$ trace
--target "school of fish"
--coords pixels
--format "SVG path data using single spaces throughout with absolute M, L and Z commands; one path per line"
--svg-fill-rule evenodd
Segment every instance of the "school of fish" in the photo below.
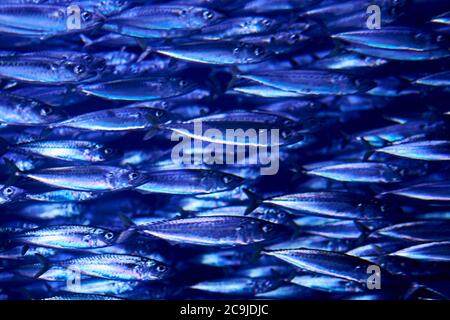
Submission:
M 446 0 L 44 0 L 0 0 L 0 300 L 254 299 L 375 300 L 446 300 L 450 295 L 450 1 Z M 244 152 L 243 161 L 217 161 L 217 153 L 206 152 L 211 145 L 231 151 L 250 147 L 277 153 L 275 174 L 264 174 L 263 163 Z M 240 129 L 279 133 L 269 139 L 230 139 L 226 132 Z M 173 154 L 182 139 L 194 142 L 187 155 L 200 161 L 174 162 Z M 196 132 L 197 123 L 217 133 L 214 137 Z

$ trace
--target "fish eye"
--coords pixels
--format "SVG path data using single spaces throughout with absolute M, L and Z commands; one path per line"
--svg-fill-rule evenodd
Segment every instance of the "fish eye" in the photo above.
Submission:
M 14 189 L 10 187 L 6 187 L 3 191 L 3 194 L 6 196 L 10 196 L 14 193 Z
M 228 176 L 224 176 L 223 178 L 222 176 L 222 181 L 226 184 L 227 184 L 231 183 L 233 179 L 232 178 Z
M 82 65 L 78 64 L 79 65 L 75 65 L 73 69 L 73 70 L 75 73 L 76 74 L 80 74 L 85 72 L 86 68 Z
M 273 226 L 268 224 L 264 225 L 262 228 L 262 230 L 264 233 L 268 233 L 272 231 L 273 230 Z
M 156 271 L 160 273 L 162 273 L 166 272 L 168 268 L 167 267 L 166 265 L 160 264 L 156 267 Z
M 139 176 L 140 175 L 136 172 L 133 172 L 129 174 L 130 181 L 131 180 L 136 180 Z
M 279 216 L 277 217 L 282 219 L 286 217 L 286 214 L 283 212 L 279 212 L 277 216 Z
M 214 16 L 214 14 L 210 11 L 204 11 L 203 13 L 203 17 L 207 20 L 211 20 Z
M 254 52 L 256 56 L 259 56 L 264 54 L 265 52 L 266 51 L 262 48 L 259 47 L 255 49 Z
M 288 138 L 292 136 L 292 131 L 288 130 L 283 130 L 282 129 L 281 134 L 283 138 Z
M 272 22 L 270 19 L 264 19 L 263 21 L 262 19 L 262 24 L 266 26 L 270 26 Z
M 164 108 L 168 108 L 169 107 L 169 103 L 166 101 L 165 101 L 161 103 L 161 106 Z
M 163 116 L 165 114 L 163 110 L 156 110 L 155 115 L 155 116 L 159 118 Z
M 113 149 L 111 148 L 106 148 L 103 150 L 104 154 L 108 155 L 113 153 Z
M 297 34 L 293 34 L 291 35 L 290 35 L 289 39 L 296 41 L 300 38 L 299 37 Z
M 111 232 L 106 232 L 104 236 L 106 240 L 110 240 L 114 238 L 114 234 Z
M 82 58 L 86 63 L 91 63 L 93 61 L 93 57 L 90 55 L 83 55 Z
M 181 87 L 184 87 L 188 85 L 189 84 L 187 80 L 180 80 L 179 84 L 180 84 Z
M 92 18 L 92 14 L 89 12 L 86 11 L 82 13 L 81 16 L 83 20 L 83 21 L 87 22 L 85 21 L 90 21 Z
M 53 109 L 51 107 L 47 106 L 46 106 L 42 108 L 41 111 L 41 115 L 46 116 L 51 115 L 53 113 Z

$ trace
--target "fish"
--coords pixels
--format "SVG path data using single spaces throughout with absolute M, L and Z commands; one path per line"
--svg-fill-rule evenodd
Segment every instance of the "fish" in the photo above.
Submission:
M 221 42 L 183 44 L 172 47 L 157 49 L 154 50 L 159 53 L 167 56 L 192 62 L 222 65 L 230 65 L 254 63 L 258 63 L 271 57 L 273 54 L 270 50 L 266 50 L 264 47 L 242 42 L 233 42 L 219 41 Z
M 140 131 L 152 128 L 154 126 L 159 122 L 167 119 L 167 112 L 163 110 L 144 107 L 122 107 L 124 108 L 107 109 L 85 113 L 68 119 L 63 121 L 51 123 L 48 127 L 49 129 L 62 128 L 69 128 L 96 131 L 109 131 L 114 132 L 127 131 Z
M 330 192 L 310 192 L 294 194 L 289 194 L 262 200 L 262 203 L 270 204 L 282 207 L 294 214 L 303 214 L 314 215 L 338 219 L 350 219 L 363 220 L 382 219 L 384 215 L 382 207 L 373 202 L 362 199 L 360 195 L 340 191 Z
M 338 95 L 353 94 L 367 91 L 375 86 L 370 80 L 353 78 L 347 75 L 329 71 L 309 70 L 294 70 L 286 71 L 281 71 L 263 72 L 248 74 L 242 74 L 237 77 L 250 80 L 285 91 L 293 92 L 306 95 L 320 95 L 327 94 Z
M 156 260 L 138 256 L 129 255 L 107 254 L 101 255 L 93 255 L 61 261 L 52 262 L 48 262 L 39 273 L 45 274 L 50 267 L 54 266 L 59 267 L 72 272 L 75 270 L 81 274 L 93 277 L 114 280 L 137 281 L 135 280 L 145 281 L 162 279 L 168 276 L 169 272 L 169 267 L 168 265 Z
M 430 242 L 422 244 L 411 246 L 389 254 L 390 256 L 403 257 L 409 259 L 420 260 L 432 262 L 449 262 L 450 258 L 448 254 L 448 249 L 450 242 L 446 241 L 439 242 Z
M 298 275 L 294 277 L 291 281 L 292 283 L 300 286 L 322 291 L 329 292 L 338 292 L 353 293 L 364 292 L 366 288 L 359 283 L 349 280 L 342 279 L 342 278 L 324 275 L 314 274 L 307 274 L 303 275 Z
M 322 177 L 339 181 L 370 183 L 393 183 L 402 181 L 403 177 L 401 169 L 393 165 L 383 163 L 369 162 L 355 162 L 349 163 L 338 164 L 307 170 L 305 174 Z
M 429 75 L 418 79 L 414 82 L 421 85 L 434 86 L 440 87 L 441 86 L 450 86 L 450 82 L 449 75 L 450 77 L 450 72 L 446 71 L 440 73 Z
M 37 4 L 2 4 L 0 7 L 0 15 L 2 22 L 0 29 L 0 33 L 21 36 L 43 38 L 47 38 L 51 36 L 62 35 L 91 29 L 99 26 L 103 19 L 98 14 L 84 10 L 80 10 L 80 26 L 76 28 L 67 28 L 67 21 L 69 14 L 65 7 L 55 5 Z
M 136 289 L 139 285 L 139 281 L 127 281 L 113 280 L 97 278 L 87 279 L 83 281 L 83 286 L 62 286 L 61 291 L 68 292 L 83 294 L 94 295 L 110 295 L 115 297 L 122 296 Z
M 414 221 L 412 222 L 408 222 L 397 224 L 392 225 L 381 229 L 379 229 L 372 233 L 372 235 L 379 236 L 387 237 L 395 239 L 412 241 L 419 242 L 426 242 L 445 241 L 450 240 L 448 234 L 446 234 L 447 230 L 448 230 L 446 221 Z
M 413 28 L 403 27 L 393 27 L 389 26 L 381 29 L 350 31 L 333 35 L 334 38 L 346 41 L 354 44 L 367 46 L 382 49 L 416 51 L 426 51 L 435 50 L 443 48 L 447 45 L 448 41 L 444 35 L 432 34 L 421 31 Z
M 60 249 L 88 249 L 105 247 L 113 244 L 117 237 L 117 235 L 112 231 L 107 229 L 75 225 L 59 225 L 34 229 L 14 234 L 12 238 L 14 242 Z
M 281 236 L 286 229 L 282 226 L 266 221 L 248 217 L 228 216 L 211 216 L 209 217 L 201 217 L 178 219 L 159 222 L 146 225 L 142 225 L 137 228 L 138 232 L 170 241 L 185 244 L 219 247 L 227 247 L 247 245 L 270 241 Z M 215 231 L 212 232 L 210 228 Z
M 372 263 L 362 259 L 348 255 L 329 251 L 308 249 L 288 249 L 284 250 L 278 250 L 264 251 L 263 254 L 276 257 L 282 260 L 308 271 L 329 276 L 331 276 L 362 284 L 366 284 L 368 276 L 367 272 L 367 268 L 373 265 Z
M 110 147 L 89 141 L 75 140 L 46 140 L 42 141 L 34 141 L 15 145 L 8 148 L 17 151 L 61 160 L 68 161 L 102 162 L 104 161 L 108 161 L 119 158 L 121 154 L 120 151 Z
M 272 19 L 260 16 L 247 16 L 243 17 L 229 18 L 212 25 L 206 26 L 200 29 L 200 33 L 193 35 L 192 38 L 197 40 L 218 40 L 238 38 L 245 35 L 265 33 L 275 29 L 278 23 Z
M 223 16 L 216 11 L 203 7 L 176 5 L 145 5 L 132 8 L 112 17 L 107 23 L 115 23 L 129 25 L 152 30 L 171 30 L 175 29 L 192 30 L 196 30 L 217 23 Z
M 377 148 L 377 152 L 381 152 L 402 157 L 413 159 L 429 161 L 446 161 L 450 160 L 449 155 L 449 150 L 450 142 L 443 140 L 433 140 L 431 141 L 421 141 L 417 142 L 403 143 L 378 149 Z
M 145 173 L 135 170 L 111 166 L 93 165 L 91 166 L 74 166 L 49 168 L 38 170 L 34 172 L 21 172 L 17 171 L 16 174 L 23 177 L 37 181 L 50 186 L 81 191 L 92 191 L 99 192 L 123 190 L 133 188 L 146 182 L 148 178 Z
M 431 21 L 435 23 L 446 24 L 450 24 L 450 13 L 448 12 L 446 12 L 442 14 L 433 18 Z
M 67 117 L 65 113 L 34 99 L 7 93 L 0 93 L 0 122 L 2 125 L 19 126 L 43 126 L 55 122 L 61 121 Z
M 449 201 L 448 186 L 448 181 L 439 181 L 441 182 L 422 183 L 395 190 L 387 191 L 381 193 L 376 197 L 384 197 L 388 195 L 395 195 L 415 199 L 427 201 Z
M 266 278 L 250 278 L 238 277 L 236 278 L 228 278 L 206 281 L 201 282 L 190 286 L 190 288 L 198 290 L 223 294 L 227 295 L 248 296 L 252 296 L 257 294 L 266 292 L 275 289 L 279 286 L 282 281 L 276 279 Z
M 147 182 L 139 186 L 135 189 L 139 192 L 146 193 L 152 193 L 185 194 L 206 194 L 218 192 L 236 188 L 243 183 L 243 179 L 237 176 L 216 171 L 211 170 L 191 169 L 181 169 L 179 170 L 163 170 L 149 173 Z
M 28 200 L 47 202 L 77 202 L 88 201 L 99 198 L 102 194 L 90 191 L 81 191 L 65 189 L 58 189 L 55 190 L 37 193 L 25 193 L 24 198 Z
M 285 145 L 304 140 L 305 136 L 299 131 L 294 129 L 299 125 L 293 120 L 274 114 L 263 112 L 234 111 L 221 114 L 215 114 L 203 117 L 195 118 L 187 121 L 165 124 L 159 126 L 163 129 L 170 130 L 178 135 L 211 143 L 222 145 L 249 146 L 274 146 Z M 212 135 L 203 134 L 203 130 L 207 131 L 209 129 L 213 129 L 221 133 Z M 235 135 L 231 138 L 227 132 L 232 129 Z M 201 123 L 202 132 L 197 132 L 196 127 Z M 266 132 L 267 135 L 265 139 L 260 138 L 260 134 Z M 279 138 L 273 135 L 278 133 L 279 131 Z M 270 130 L 270 135 L 267 133 Z
M 55 295 L 47 298 L 43 298 L 42 300 L 51 301 L 70 301 L 87 300 L 91 301 L 116 300 L 122 300 L 121 298 L 108 296 L 104 295 L 90 294 L 64 294 L 62 295 Z
M 152 77 L 150 78 L 137 78 L 116 80 L 100 83 L 87 84 L 79 86 L 79 90 L 85 94 L 92 95 L 109 100 L 118 100 L 139 101 L 161 99 L 177 96 L 191 92 L 197 85 L 191 81 L 185 79 L 177 78 Z
M 27 83 L 50 85 L 73 84 L 80 82 L 96 79 L 102 71 L 95 67 L 87 63 L 82 59 L 75 59 L 71 60 L 51 57 L 27 56 L 22 56 L 0 56 L 0 75 L 1 77 Z

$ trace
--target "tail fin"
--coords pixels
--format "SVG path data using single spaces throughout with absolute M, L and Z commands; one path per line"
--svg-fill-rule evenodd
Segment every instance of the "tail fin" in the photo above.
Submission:
M 4 155 L 10 148 L 10 144 L 5 140 L 6 139 L 0 138 L 0 156 Z
M 5 183 L 5 185 L 13 185 L 17 178 L 21 173 L 22 171 L 17 167 L 13 161 L 5 157 L 4 160 L 5 164 L 7 168 L 10 173 L 10 175 Z
M 50 269 L 51 265 L 49 261 L 45 257 L 40 254 L 35 254 L 35 257 L 40 261 L 38 262 L 42 264 L 42 266 L 41 270 L 36 273 L 34 277 L 35 278 L 37 279 L 38 278 Z
M 243 189 L 244 193 L 245 193 L 249 200 L 249 203 L 246 209 L 244 214 L 247 215 L 257 208 L 260 204 L 261 203 L 261 199 L 254 193 L 249 190 L 250 189 L 244 188 Z
M 137 233 L 137 225 L 128 217 L 121 213 L 120 212 L 119 217 L 120 219 L 126 228 L 125 230 L 120 233 L 116 241 L 116 243 L 122 243 L 126 241 L 131 237 Z
M 91 46 L 93 42 L 90 38 L 83 34 L 80 34 L 80 38 L 83 43 L 84 43 L 85 47 L 87 47 Z
M 358 246 L 364 243 L 364 242 L 367 238 L 372 232 L 373 231 L 361 222 L 356 220 L 355 219 L 354 223 L 356 227 L 361 233 L 360 237 L 357 240 L 357 246 Z

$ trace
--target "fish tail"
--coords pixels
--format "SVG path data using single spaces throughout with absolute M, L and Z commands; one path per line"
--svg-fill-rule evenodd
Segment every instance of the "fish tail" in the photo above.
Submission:
M 361 233 L 361 234 L 357 240 L 357 244 L 360 245 L 368 238 L 372 231 L 365 225 L 359 221 L 355 220 L 354 223 L 356 227 Z
M 232 77 L 227 86 L 226 91 L 227 91 L 233 88 L 234 85 L 239 78 L 239 73 L 240 73 L 239 69 L 235 66 L 231 66 L 230 69 L 231 75 Z
M 158 127 L 154 127 L 149 130 L 148 130 L 146 134 L 144 135 L 143 140 L 146 141 L 151 139 L 158 133 L 159 129 Z
M 12 185 L 16 181 L 18 176 L 20 176 L 22 172 L 16 165 L 13 161 L 7 158 L 4 158 L 4 161 L 8 171 L 10 175 L 5 183 L 5 185 Z
M 50 269 L 51 265 L 50 261 L 47 258 L 40 254 L 35 254 L 35 257 L 40 261 L 38 262 L 42 264 L 42 268 L 35 274 L 34 278 L 38 278 Z
M 261 199 L 254 193 L 248 189 L 247 188 L 243 188 L 244 193 L 245 193 L 249 200 L 249 203 L 246 209 L 244 214 L 247 215 L 257 208 L 260 204 L 261 203 Z
M 10 148 L 10 144 L 4 139 L 0 137 L 0 156 L 4 155 Z
M 126 228 L 125 230 L 120 233 L 116 241 L 116 243 L 122 243 L 126 241 L 137 233 L 137 225 L 128 217 L 121 213 L 120 212 L 119 217 L 119 218 Z
M 85 47 L 87 47 L 91 46 L 93 42 L 90 38 L 83 34 L 80 34 L 80 38 L 83 43 L 84 43 Z

